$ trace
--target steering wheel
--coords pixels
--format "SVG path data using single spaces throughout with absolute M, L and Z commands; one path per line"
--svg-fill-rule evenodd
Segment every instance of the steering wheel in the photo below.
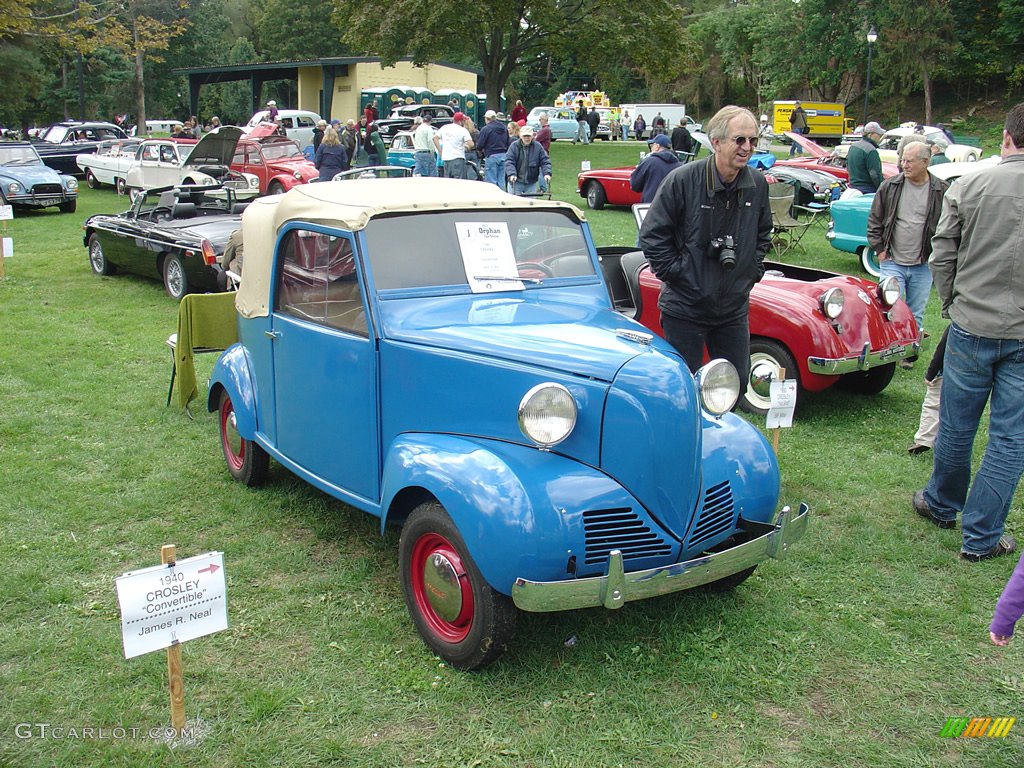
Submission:
M 517 265 L 520 276 L 524 272 L 522 271 L 536 270 L 546 277 L 555 277 L 554 271 L 547 265 L 536 262 L 522 262 Z

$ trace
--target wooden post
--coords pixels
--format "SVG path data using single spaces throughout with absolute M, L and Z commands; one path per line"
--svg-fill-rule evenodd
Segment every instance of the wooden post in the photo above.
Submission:
M 167 649 L 167 661 L 169 690 L 171 709 L 171 722 L 176 735 L 180 734 L 185 724 L 185 709 L 181 657 L 181 645 L 177 641 Z M 161 562 L 166 565 L 173 565 L 176 561 L 176 545 L 164 545 L 161 550 Z
M 779 443 L 781 428 L 779 427 L 773 428 L 772 443 L 773 450 L 777 456 L 779 452 Z M 779 368 L 779 381 L 785 381 L 786 377 L 786 372 L 785 368 Z

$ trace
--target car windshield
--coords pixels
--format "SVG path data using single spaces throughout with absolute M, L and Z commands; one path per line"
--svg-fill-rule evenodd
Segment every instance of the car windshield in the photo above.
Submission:
M 65 126 L 56 125 L 49 127 L 41 137 L 43 140 L 56 143 L 63 142 L 71 129 Z
M 365 232 L 375 282 L 378 290 L 457 285 L 468 285 L 470 279 L 522 279 L 527 285 L 539 285 L 551 278 L 591 276 L 595 273 L 581 224 L 566 212 L 516 211 L 429 212 L 374 219 L 367 226 Z M 473 245 L 481 232 L 488 237 L 486 243 Z M 408 247 L 396 248 L 394 243 L 406 243 Z M 510 253 L 515 266 L 507 262 Z M 509 278 L 505 269 L 513 269 Z
M 194 205 L 194 212 L 221 213 L 225 214 L 230 213 L 235 202 L 233 191 L 219 186 L 199 187 L 185 185 L 171 189 L 165 188 L 147 191 L 136 198 L 133 211 L 137 218 L 151 218 L 165 212 L 168 217 L 172 217 L 176 204 Z
M 0 165 L 7 166 L 20 166 L 41 165 L 42 162 L 34 147 L 26 145 L 16 146 L 5 146 L 0 143 Z
M 262 143 L 262 152 L 264 159 L 268 161 L 289 158 L 304 158 L 303 154 L 299 148 L 296 142 L 288 140 L 279 140 L 275 141 Z

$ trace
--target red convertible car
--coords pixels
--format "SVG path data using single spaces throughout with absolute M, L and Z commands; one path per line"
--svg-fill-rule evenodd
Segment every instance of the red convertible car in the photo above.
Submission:
M 770 383 L 785 368 L 786 378 L 796 378 L 799 391 L 816 392 L 836 385 L 848 391 L 871 395 L 883 392 L 894 376 L 897 360 L 916 357 L 919 351 L 918 328 L 908 305 L 901 299 L 895 277 L 876 283 L 866 279 L 783 263 L 765 261 L 766 273 L 750 294 L 751 367 L 739 406 L 750 412 L 765 414 L 770 404 Z M 623 247 L 602 247 L 598 249 L 603 272 L 616 309 L 663 336 L 657 304 L 661 285 L 641 251 Z
M 278 135 L 275 124 L 262 123 L 238 141 L 230 169 L 252 174 L 259 178 L 260 194 L 282 194 L 296 186 L 317 178 L 319 173 L 314 164 L 307 159 L 295 141 Z

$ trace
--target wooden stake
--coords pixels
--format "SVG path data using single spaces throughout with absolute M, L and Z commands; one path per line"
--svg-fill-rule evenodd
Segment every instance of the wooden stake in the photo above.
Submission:
M 185 709 L 181 657 L 181 645 L 175 640 L 175 644 L 167 649 L 167 661 L 169 690 L 171 709 L 171 722 L 176 734 L 180 734 L 185 724 Z M 166 565 L 174 564 L 176 560 L 176 545 L 164 545 L 161 550 L 161 562 Z

